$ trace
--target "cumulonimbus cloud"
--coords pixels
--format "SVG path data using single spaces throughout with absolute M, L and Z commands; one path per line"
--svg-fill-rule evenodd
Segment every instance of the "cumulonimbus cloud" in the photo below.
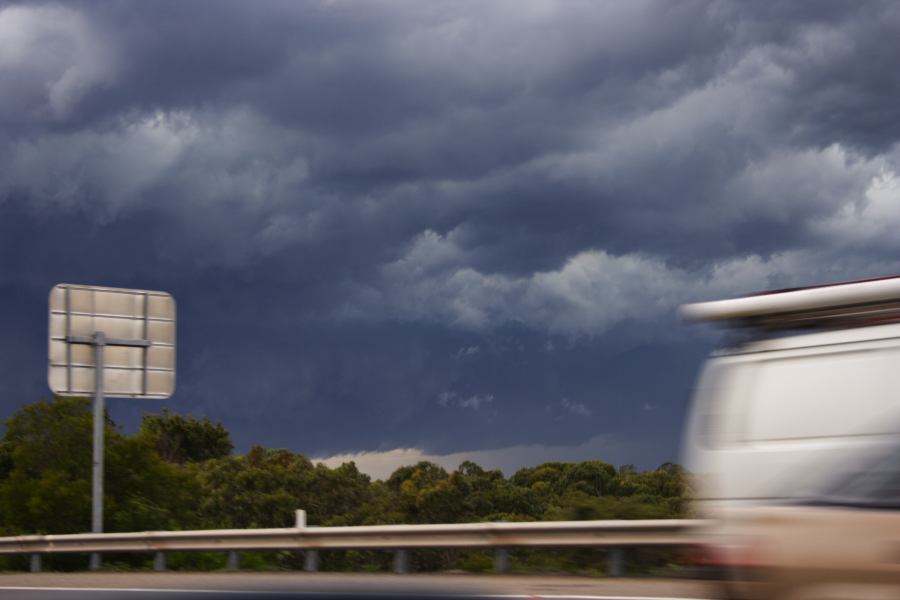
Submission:
M 29 329 L 41 330 L 46 290 L 61 280 L 173 289 L 190 321 L 185 333 L 183 401 L 239 417 L 246 440 L 259 419 L 258 403 L 277 408 L 260 428 L 283 442 L 341 449 L 372 446 L 377 435 L 399 448 L 439 439 L 441 451 L 496 442 L 487 415 L 517 420 L 523 434 L 549 440 L 545 408 L 551 405 L 589 430 L 594 420 L 676 414 L 670 390 L 689 388 L 672 365 L 683 353 L 660 356 L 622 333 L 644 328 L 644 341 L 691 334 L 671 326 L 677 304 L 762 289 L 896 273 L 900 108 L 900 8 L 896 2 L 739 3 L 708 0 L 429 2 L 247 2 L 199 0 L 164 4 L 134 2 L 4 3 L 0 17 L 0 314 L 10 322 L 29 313 Z M 16 358 L 0 376 L 8 409 L 22 397 L 20 348 L 7 345 L 0 353 Z M 643 365 L 656 357 L 661 386 L 629 394 L 628 365 Z M 598 379 L 597 365 L 575 355 L 605 357 L 620 350 L 627 356 Z M 42 386 L 43 346 L 35 343 L 27 362 L 36 365 L 29 378 Z M 445 391 L 459 395 L 444 408 L 436 400 Z M 326 430 L 340 409 L 341 435 Z M 222 339 L 223 323 L 240 344 Z

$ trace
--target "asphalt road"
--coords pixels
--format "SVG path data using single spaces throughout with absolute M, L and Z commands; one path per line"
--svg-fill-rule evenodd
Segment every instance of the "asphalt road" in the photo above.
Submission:
M 436 574 L 394 575 L 385 574 L 273 573 L 48 573 L 34 574 L 14 573 L 0 574 L 0 598 L 20 598 L 24 600 L 84 600 L 88 599 L 171 600 L 183 598 L 191 600 L 277 598 L 296 598 L 306 600 L 321 598 L 332 600 L 372 598 L 376 600 L 396 597 L 426 599 L 453 596 L 499 600 L 546 598 L 553 600 L 684 599 L 688 598 L 703 599 L 715 598 L 715 591 L 710 583 L 684 580 L 525 576 L 483 576 Z

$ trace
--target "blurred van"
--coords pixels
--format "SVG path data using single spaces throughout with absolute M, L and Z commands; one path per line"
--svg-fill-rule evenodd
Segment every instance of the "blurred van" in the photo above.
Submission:
M 900 513 L 878 517 L 871 511 L 887 508 L 854 504 L 855 515 L 848 514 L 849 506 L 822 502 L 821 490 L 827 489 L 841 472 L 870 477 L 869 457 L 883 455 L 900 464 L 900 280 L 896 277 L 769 292 L 746 297 L 682 306 L 681 313 L 687 320 L 718 323 L 730 328 L 734 343 L 710 357 L 700 375 L 687 422 L 683 445 L 683 462 L 692 476 L 697 516 L 712 518 L 714 525 L 709 540 L 710 564 L 718 564 L 726 577 L 762 583 L 765 594 L 732 593 L 747 587 L 728 585 L 729 596 L 774 597 L 775 584 L 798 583 L 797 573 L 807 574 L 806 584 L 828 573 L 843 581 L 861 583 L 873 573 L 900 573 L 900 545 L 885 546 L 883 539 L 861 534 L 878 551 L 864 552 L 861 541 L 849 557 L 844 549 L 857 519 L 868 532 L 872 523 L 881 523 L 888 538 L 900 531 Z M 871 568 L 840 569 L 840 565 L 863 564 L 879 552 L 883 554 Z M 900 511 L 900 500 L 889 509 Z
M 887 442 L 900 431 L 900 278 L 894 277 L 764 293 L 748 297 L 682 306 L 681 313 L 687 320 L 717 322 L 734 329 L 740 341 L 711 357 L 701 372 L 687 422 L 683 446 L 684 464 L 696 478 L 695 494 L 701 510 L 714 510 L 717 505 L 769 502 L 792 498 L 817 485 L 817 480 L 853 454 Z

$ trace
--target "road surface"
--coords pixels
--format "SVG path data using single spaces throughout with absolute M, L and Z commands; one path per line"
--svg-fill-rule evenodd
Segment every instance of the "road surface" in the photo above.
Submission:
M 715 599 L 714 589 L 711 583 L 686 580 L 532 576 L 482 576 L 446 574 L 414 574 L 406 575 L 281 572 L 271 573 L 248 572 L 236 573 L 142 573 L 0 573 L 0 599 L 45 600 L 127 599 L 156 600 L 182 598 L 205 600 L 216 598 L 301 598 L 310 600 L 326 597 L 330 600 L 345 598 L 372 598 L 381 599 L 402 596 L 431 598 L 449 595 L 493 599 L 537 598 L 586 600 L 641 599 Z

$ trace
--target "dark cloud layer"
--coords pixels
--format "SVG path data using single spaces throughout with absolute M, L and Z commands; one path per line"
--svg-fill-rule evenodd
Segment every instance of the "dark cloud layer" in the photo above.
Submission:
M 0 313 L 7 334 L 0 346 L 1 412 L 44 394 L 46 294 L 60 280 L 169 290 L 179 301 L 179 389 L 169 406 L 226 421 L 243 449 L 253 443 L 283 445 L 316 455 L 409 447 L 443 453 L 523 445 L 576 445 L 604 433 L 641 447 L 635 461 L 675 459 L 679 425 L 697 366 L 716 338 L 676 323 L 673 310 L 681 302 L 766 288 L 896 272 L 900 218 L 900 78 L 900 9 L 894 2 L 697 2 L 229 2 L 5 3 L 0 10 Z M 130 425 L 151 405 L 116 401 L 113 412 Z

